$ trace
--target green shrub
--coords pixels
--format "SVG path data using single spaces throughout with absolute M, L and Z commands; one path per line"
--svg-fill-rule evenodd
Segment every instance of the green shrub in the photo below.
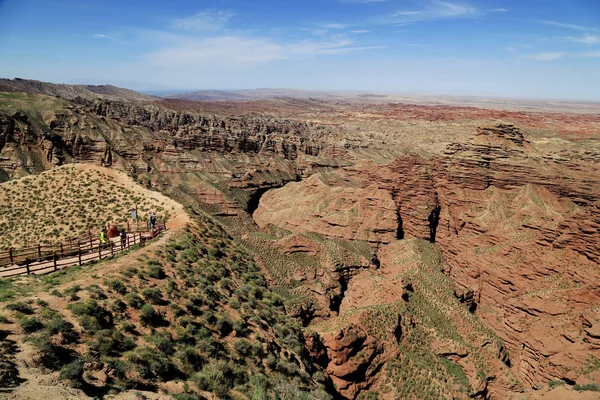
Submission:
M 127 287 L 118 279 L 108 279 L 104 281 L 104 284 L 108 286 L 111 290 L 115 291 L 115 292 L 123 295 L 127 293 Z
M 124 334 L 117 330 L 103 330 L 97 332 L 94 337 L 95 341 L 90 346 L 90 350 L 106 357 L 118 357 L 123 353 L 136 347 L 135 341 L 129 337 L 126 337 Z
M 222 398 L 228 395 L 229 391 L 233 388 L 233 372 L 227 362 L 212 360 L 209 364 L 205 365 L 201 371 L 194 376 L 193 380 L 200 389 L 208 391 Z
M 123 322 L 121 326 L 122 330 L 128 333 L 136 334 L 136 325 L 130 322 Z
M 111 307 L 111 310 L 118 313 L 122 313 L 126 311 L 128 305 L 119 299 L 115 299 L 111 304 L 110 309 Z
M 236 352 L 242 359 L 247 357 L 251 355 L 252 351 L 252 345 L 250 341 L 246 339 L 238 339 L 234 341 L 234 348 Z
M 148 271 L 148 276 L 155 279 L 163 279 L 167 276 L 166 275 L 160 264 L 156 265 L 157 264 L 153 264 L 149 266 Z
M 149 304 L 144 304 L 141 308 L 140 320 L 144 326 L 159 326 L 164 324 L 164 321 L 161 315 L 156 312 L 153 307 Z
M 19 323 L 24 332 L 24 333 L 29 334 L 40 330 L 44 328 L 44 325 L 41 320 L 40 320 L 36 317 L 25 317 L 21 319 L 20 319 Z
M 83 361 L 79 360 L 66 365 L 60 370 L 59 377 L 60 380 L 69 380 L 71 387 L 76 388 L 82 387 L 85 383 L 83 379 L 84 370 L 84 366 Z
M 219 316 L 216 321 L 215 326 L 221 335 L 225 336 L 232 332 L 232 328 L 233 330 L 233 325 L 230 319 L 226 316 Z
M 145 379 L 156 379 L 160 381 L 168 381 L 174 378 L 177 372 L 175 367 L 170 360 L 155 349 L 148 347 L 137 347 L 126 355 L 126 357 L 141 377 Z
M 79 300 L 79 296 L 77 294 L 81 289 L 81 285 L 77 284 L 65 290 L 63 294 L 68 295 L 71 301 L 75 301 Z
M 551 380 L 553 381 L 549 381 L 548 386 L 549 386 L 549 390 L 553 389 L 554 387 L 566 385 L 564 384 L 566 383 L 562 380 Z
M 579 391 L 592 391 L 596 392 L 600 391 L 600 386 L 596 383 L 590 383 L 586 384 L 577 384 L 573 386 L 573 389 Z
M 143 300 L 138 296 L 134 293 L 128 293 L 125 298 L 128 305 L 133 308 L 135 309 L 139 309 L 145 304 Z
M 72 314 L 79 316 L 79 322 L 83 328 L 87 331 L 93 332 L 102 329 L 108 329 L 113 327 L 113 318 L 111 313 L 99 305 L 96 300 L 88 299 L 80 302 L 72 303 L 67 305 L 67 309 L 71 310 Z
M 146 288 L 142 290 L 142 294 L 144 298 L 145 298 L 153 304 L 161 304 L 162 300 L 162 294 L 160 290 L 161 289 L 153 288 Z
M 194 348 L 190 346 L 184 346 L 175 354 L 175 358 L 179 360 L 182 364 L 184 372 L 189 375 L 193 373 L 201 370 L 206 361 L 204 357 Z
M 173 354 L 175 349 L 175 343 L 171 335 L 167 332 L 157 332 L 152 335 L 145 338 L 148 342 L 153 344 L 164 354 L 168 356 Z
M 56 315 L 46 323 L 46 329 L 50 335 L 55 335 L 60 333 L 62 338 L 61 343 L 68 344 L 76 342 L 79 338 L 79 334 L 74 330 L 74 326 L 69 322 L 63 319 L 60 315 Z
M 233 330 L 235 330 L 237 338 L 238 337 L 243 337 L 247 336 L 248 332 L 248 328 L 246 323 L 243 319 L 239 319 L 233 322 Z
M 33 308 L 29 304 L 22 302 L 14 302 L 6 305 L 5 308 L 12 311 L 21 312 L 19 313 L 30 315 L 34 313 L 34 312 Z
M 266 376 L 259 374 L 251 376 L 249 382 L 252 389 L 250 393 L 250 400 L 265 400 L 269 399 L 268 394 L 269 381 Z
M 96 284 L 93 284 L 84 289 L 90 293 L 90 298 L 98 300 L 103 300 L 107 298 L 107 297 L 102 288 Z

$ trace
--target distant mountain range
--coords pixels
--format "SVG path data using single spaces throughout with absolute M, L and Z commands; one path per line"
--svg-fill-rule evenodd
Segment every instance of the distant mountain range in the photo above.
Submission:
M 258 100 L 280 98 L 314 98 L 334 100 L 339 99 L 374 97 L 388 97 L 385 95 L 379 95 L 356 92 L 328 91 L 319 91 L 301 90 L 278 88 L 262 88 L 258 89 L 238 90 L 202 90 L 185 93 L 165 93 L 160 96 L 164 98 L 170 98 L 201 101 L 231 101 Z
M 23 92 L 33 94 L 42 94 L 60 97 L 67 99 L 73 99 L 77 97 L 81 97 L 87 99 L 92 99 L 99 98 L 124 101 L 155 101 L 156 97 L 138 92 L 128 89 L 119 88 L 111 85 L 76 85 L 58 84 L 18 78 L 10 79 L 0 78 L 0 92 Z
M 128 102 L 185 101 L 215 102 L 214 104 L 230 101 L 239 102 L 281 99 L 297 99 L 321 102 L 326 101 L 356 103 L 397 103 L 426 105 L 467 106 L 489 109 L 566 112 L 598 114 L 600 103 L 558 100 L 526 99 L 512 99 L 496 97 L 458 96 L 441 95 L 374 93 L 365 92 L 302 90 L 279 88 L 267 88 L 236 90 L 201 90 L 188 92 L 180 91 L 164 91 L 144 93 L 111 85 L 59 84 L 18 78 L 12 79 L 0 78 L 0 92 L 19 92 L 49 95 L 71 100 L 79 96 L 88 100 L 103 99 Z M 197 108 L 190 103 L 183 108 Z

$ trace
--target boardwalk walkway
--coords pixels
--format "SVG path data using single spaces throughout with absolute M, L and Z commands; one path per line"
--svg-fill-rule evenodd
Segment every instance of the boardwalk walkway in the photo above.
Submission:
M 89 238 L 81 240 L 72 240 L 54 245 L 39 245 L 30 248 L 0 252 L 0 278 L 6 278 L 26 274 L 43 275 L 77 265 L 82 265 L 111 257 L 134 246 L 144 246 L 146 242 L 155 238 L 167 229 L 165 223 L 150 231 L 134 231 L 127 234 L 126 242 L 122 243 L 120 237 L 111 238 L 106 244 L 102 245 L 98 239 Z

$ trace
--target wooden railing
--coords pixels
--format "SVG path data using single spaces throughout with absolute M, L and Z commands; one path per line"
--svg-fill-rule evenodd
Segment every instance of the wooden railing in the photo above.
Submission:
M 45 274 L 75 265 L 82 265 L 94 261 L 114 256 L 118 252 L 126 250 L 135 245 L 145 246 L 146 241 L 153 239 L 167 229 L 165 222 L 151 230 L 129 232 L 123 241 L 119 236 L 107 240 L 106 244 L 102 244 L 99 238 L 93 238 L 89 232 L 87 238 L 68 239 L 59 243 L 50 245 L 46 244 L 41 244 L 31 247 L 19 249 L 11 249 L 0 252 L 0 278 L 3 278 L 26 274 Z

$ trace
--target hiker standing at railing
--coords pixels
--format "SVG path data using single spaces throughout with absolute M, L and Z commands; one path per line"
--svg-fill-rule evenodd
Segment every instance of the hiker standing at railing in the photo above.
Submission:
M 120 233 L 119 234 L 121 241 L 121 245 L 124 250 L 126 247 L 127 238 L 127 234 L 125 230 L 126 229 L 121 229 Z
M 105 228 L 104 226 L 100 233 L 100 242 L 102 246 L 105 246 L 107 243 L 108 242 L 106 226 Z
M 151 231 L 153 231 L 156 225 L 157 217 L 155 213 L 152 213 L 150 216 L 149 220 L 149 224 L 148 224 Z

